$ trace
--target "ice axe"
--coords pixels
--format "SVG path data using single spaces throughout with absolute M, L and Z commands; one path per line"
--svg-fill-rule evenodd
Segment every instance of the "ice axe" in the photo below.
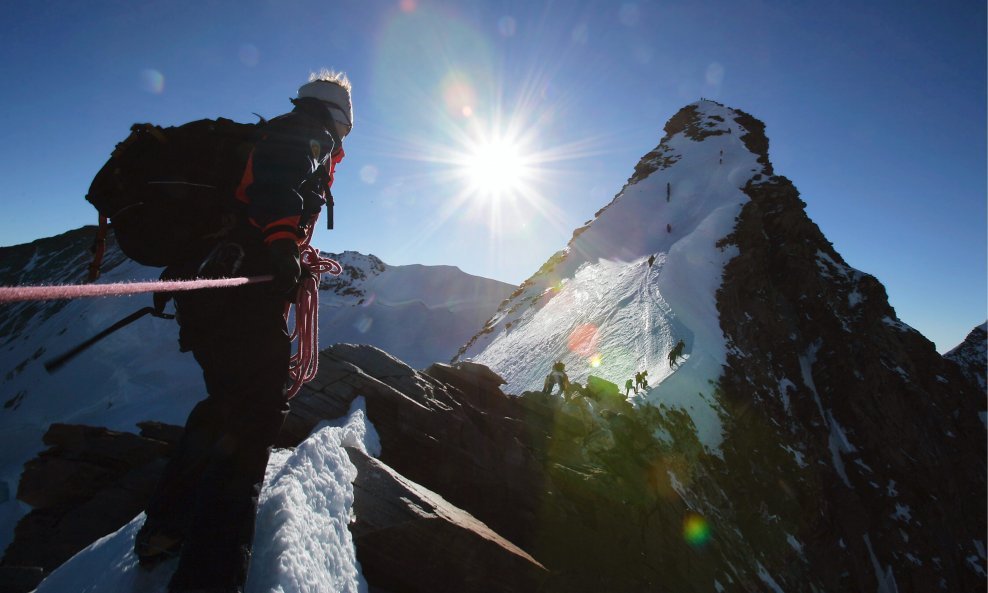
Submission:
M 113 324 L 97 334 L 77 345 L 68 351 L 56 357 L 51 359 L 44 364 L 45 369 L 50 373 L 55 372 L 78 355 L 102 339 L 143 317 L 148 314 L 165 319 L 173 319 L 174 315 L 157 312 L 156 307 L 148 306 L 134 312 Z

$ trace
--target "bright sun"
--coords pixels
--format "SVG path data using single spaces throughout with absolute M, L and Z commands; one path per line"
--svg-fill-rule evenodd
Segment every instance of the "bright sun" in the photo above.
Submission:
M 533 170 L 531 160 L 521 150 L 518 144 L 502 140 L 494 140 L 475 144 L 466 151 L 460 162 L 461 172 L 472 193 L 480 197 L 493 198 L 515 197 L 518 193 L 523 191 L 530 182 Z

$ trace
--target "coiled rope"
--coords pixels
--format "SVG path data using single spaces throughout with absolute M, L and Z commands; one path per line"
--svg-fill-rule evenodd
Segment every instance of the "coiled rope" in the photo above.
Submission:
M 322 273 L 327 273 L 337 277 L 342 271 L 341 265 L 334 260 L 321 257 L 318 251 L 309 244 L 312 235 L 310 233 L 300 247 L 300 258 L 303 270 L 303 277 L 295 303 L 286 303 L 285 314 L 286 324 L 289 319 L 292 306 L 295 306 L 294 327 L 290 333 L 290 338 L 293 342 L 298 339 L 297 350 L 290 360 L 289 369 L 289 383 L 286 396 L 289 400 L 296 395 L 304 384 L 310 381 L 316 376 L 318 369 L 318 311 L 319 301 L 318 290 Z M 310 271 L 305 275 L 304 270 Z

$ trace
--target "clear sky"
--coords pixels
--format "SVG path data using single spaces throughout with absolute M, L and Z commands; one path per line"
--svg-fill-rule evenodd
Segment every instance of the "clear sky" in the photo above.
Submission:
M 325 250 L 373 253 L 389 264 L 451 264 L 467 272 L 518 284 L 529 276 L 622 188 L 639 158 L 659 143 L 664 123 L 681 107 L 703 96 L 746 111 L 766 122 L 772 162 L 800 190 L 810 215 L 851 266 L 878 277 L 900 317 L 947 351 L 986 318 L 986 6 L 984 0 L 829 2 L 795 0 L 681 1 L 568 1 L 308 0 L 178 1 L 39 0 L 0 6 L 0 204 L 0 246 L 22 243 L 96 222 L 95 210 L 83 199 L 91 179 L 134 121 L 173 125 L 200 118 L 226 116 L 243 122 L 287 112 L 297 88 L 313 70 L 328 67 L 346 71 L 353 82 L 355 124 L 336 181 L 336 231 L 319 230 L 313 243 Z M 489 153 L 509 175 L 491 174 L 472 157 Z

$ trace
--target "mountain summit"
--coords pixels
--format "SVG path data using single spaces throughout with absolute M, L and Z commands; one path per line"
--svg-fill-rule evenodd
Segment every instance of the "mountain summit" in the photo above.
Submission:
M 752 200 L 745 190 L 769 183 L 772 173 L 763 124 L 749 115 L 703 99 L 683 108 L 666 124 L 660 145 L 642 158 L 625 187 L 594 219 L 575 231 L 567 247 L 554 255 L 503 304 L 482 330 L 457 355 L 487 365 L 504 376 L 510 393 L 540 388 L 554 361 L 563 360 L 571 378 L 584 383 L 591 374 L 621 385 L 638 372 L 647 371 L 650 384 L 660 385 L 643 396 L 651 403 L 688 407 L 705 443 L 716 447 L 722 430 L 714 400 L 714 385 L 727 361 L 727 341 L 718 321 L 717 294 L 726 263 L 739 254 L 736 246 L 722 241 L 733 231 L 744 206 Z M 684 360 L 674 373 L 668 356 L 680 339 L 684 344 Z

